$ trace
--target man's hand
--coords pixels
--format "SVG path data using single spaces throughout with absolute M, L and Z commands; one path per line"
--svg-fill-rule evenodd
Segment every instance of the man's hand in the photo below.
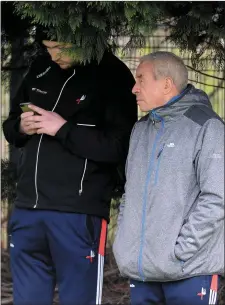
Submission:
M 34 115 L 33 118 L 33 128 L 37 130 L 37 134 L 46 134 L 51 136 L 55 136 L 55 135 L 58 131 L 67 121 L 62 118 L 61 116 L 54 112 L 48 111 L 45 110 L 39 107 L 33 105 L 29 105 L 28 107 L 39 115 Z
M 37 132 L 33 125 L 34 119 L 33 121 L 34 114 L 31 110 L 30 112 L 26 112 L 21 114 L 20 128 L 20 132 L 24 134 L 31 135 L 36 134 Z

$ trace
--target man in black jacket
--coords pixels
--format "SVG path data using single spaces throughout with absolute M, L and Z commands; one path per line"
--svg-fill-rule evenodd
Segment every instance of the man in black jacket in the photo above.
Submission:
M 11 267 L 13 279 L 14 305 L 45 305 L 52 304 L 53 293 L 56 281 L 59 288 L 60 303 L 64 305 L 82 305 L 101 304 L 105 242 L 107 225 L 109 218 L 110 201 L 116 181 L 116 170 L 120 164 L 124 164 L 127 154 L 130 133 L 137 118 L 136 102 L 131 92 L 134 82 L 132 75 L 126 66 L 110 52 L 106 51 L 100 63 L 93 62 L 86 65 L 75 64 L 62 50 L 69 46 L 53 41 L 43 41 L 49 54 L 36 59 L 25 78 L 12 104 L 8 119 L 2 125 L 7 142 L 23 150 L 18 165 L 18 177 L 16 206 L 9 223 Z M 31 102 L 30 111 L 22 113 L 20 103 Z

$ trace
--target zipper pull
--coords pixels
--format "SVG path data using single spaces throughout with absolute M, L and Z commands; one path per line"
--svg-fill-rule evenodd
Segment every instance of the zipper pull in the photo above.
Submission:
M 157 160 L 158 159 L 163 151 L 165 144 L 164 144 L 162 148 L 160 150 L 157 156 Z
M 153 118 L 152 122 L 154 126 L 155 124 L 155 120 Z

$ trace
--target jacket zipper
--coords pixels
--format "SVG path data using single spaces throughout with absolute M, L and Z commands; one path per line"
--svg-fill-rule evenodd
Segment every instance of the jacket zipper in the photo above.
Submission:
M 83 182 L 85 175 L 87 167 L 87 159 L 85 159 L 84 168 L 83 173 L 80 184 L 79 195 L 81 196 L 83 192 Z
M 35 173 L 35 186 L 36 200 L 35 204 L 33 208 L 36 208 L 38 204 L 38 197 L 37 180 L 37 176 L 38 162 L 40 147 L 42 141 L 43 135 L 44 134 L 42 134 L 39 141 L 37 152 L 36 158 Z M 62 94 L 63 90 L 67 83 L 75 74 L 75 70 L 74 70 L 73 74 L 66 80 L 62 87 L 56 102 L 52 110 L 51 111 L 51 112 L 55 112 L 54 111 L 59 101 Z
M 164 143 L 158 154 L 156 160 L 157 158 L 157 164 L 155 178 L 155 186 L 157 185 L 158 179 L 159 170 L 160 164 L 162 153 L 164 149 L 165 144 Z
M 36 159 L 35 172 L 35 185 L 36 201 L 34 207 L 35 209 L 37 206 L 38 201 L 38 197 L 37 182 L 37 172 L 38 160 L 40 147 L 43 136 L 43 134 L 42 134 L 39 141 L 38 146 Z
M 150 159 L 150 163 L 148 169 L 143 198 L 142 215 L 141 234 L 140 248 L 139 252 L 138 263 L 138 271 L 140 276 L 143 282 L 145 279 L 145 278 L 142 266 L 142 260 L 144 243 L 145 235 L 145 229 L 146 215 L 147 197 L 148 189 L 148 185 L 150 181 L 152 173 L 154 158 L 154 157 L 156 150 L 156 146 L 163 132 L 164 128 L 164 122 L 162 122 L 162 128 L 161 133 L 159 130 L 157 133 L 153 143 L 153 147 L 151 153 Z M 160 157 L 161 151 L 159 155 L 159 156 L 156 157 Z

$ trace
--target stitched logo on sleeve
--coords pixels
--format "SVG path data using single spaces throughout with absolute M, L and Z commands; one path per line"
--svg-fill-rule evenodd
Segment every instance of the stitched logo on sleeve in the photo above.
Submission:
M 51 68 L 50 65 L 45 71 L 36 76 L 36 78 L 39 78 L 45 75 Z

